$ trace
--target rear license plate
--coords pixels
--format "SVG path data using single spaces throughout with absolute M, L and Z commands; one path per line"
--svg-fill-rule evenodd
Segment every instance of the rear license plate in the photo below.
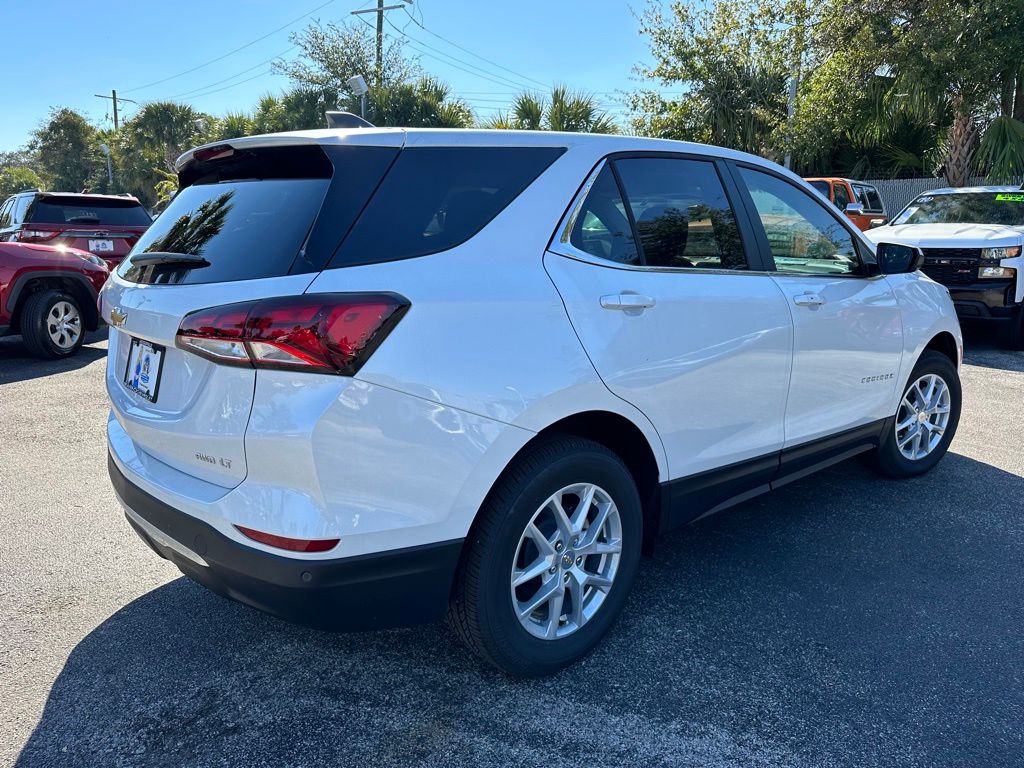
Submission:
M 124 382 L 126 386 L 140 396 L 151 402 L 155 402 L 157 398 L 164 351 L 164 347 L 152 344 L 143 340 L 132 338 L 129 347 L 128 361 L 124 378 Z
M 114 248 L 113 240 L 107 239 L 90 239 L 88 242 L 88 250 L 94 253 L 102 253 L 113 252 Z

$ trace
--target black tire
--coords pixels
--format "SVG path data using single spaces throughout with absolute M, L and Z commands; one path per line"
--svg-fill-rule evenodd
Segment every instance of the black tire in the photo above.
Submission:
M 1009 349 L 1018 350 L 1024 349 L 1024 307 L 1018 307 L 1010 321 L 1007 328 L 1005 338 L 1005 344 Z
M 60 290 L 43 290 L 32 294 L 25 300 L 20 315 L 20 329 L 24 345 L 33 356 L 45 359 L 58 359 L 68 357 L 78 352 L 84 341 L 85 332 L 82 308 L 75 297 Z M 79 330 L 77 338 L 72 345 L 64 347 L 57 344 L 51 337 L 47 327 L 47 319 L 52 309 L 59 302 L 67 302 L 74 308 L 79 319 Z
M 622 610 L 636 574 L 640 556 L 643 521 L 639 494 L 632 476 L 619 457 L 599 443 L 571 436 L 553 438 L 529 449 L 509 466 L 485 503 L 466 541 L 449 609 L 449 623 L 469 648 L 498 668 L 515 677 L 537 677 L 555 673 L 585 656 L 596 646 Z M 549 640 L 533 636 L 522 624 L 515 612 L 511 590 L 511 572 L 521 537 L 540 507 L 552 494 L 574 483 L 594 483 L 612 498 L 620 514 L 622 547 L 616 575 L 602 602 L 592 617 L 566 637 Z
M 903 455 L 898 446 L 896 421 L 900 414 L 899 405 L 893 423 L 887 426 L 880 446 L 876 452 L 876 465 L 882 473 L 895 478 L 907 478 L 921 475 L 931 470 L 946 453 L 957 429 L 961 410 L 962 391 L 957 368 L 947 356 L 932 350 L 926 350 L 920 357 L 902 391 L 901 398 L 907 395 L 912 385 L 924 376 L 931 374 L 939 376 L 946 384 L 950 392 L 949 418 L 939 442 L 925 457 L 913 459 Z

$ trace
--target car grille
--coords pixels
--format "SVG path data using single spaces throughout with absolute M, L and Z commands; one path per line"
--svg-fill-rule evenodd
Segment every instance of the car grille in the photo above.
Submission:
M 976 282 L 981 254 L 981 248 L 927 248 L 923 250 L 925 257 L 925 262 L 922 268 L 924 273 L 937 282 L 948 285 L 964 284 Z

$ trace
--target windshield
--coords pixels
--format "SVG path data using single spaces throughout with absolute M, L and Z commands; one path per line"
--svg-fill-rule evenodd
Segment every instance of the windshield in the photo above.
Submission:
M 829 186 L 828 182 L 822 181 L 812 181 L 809 182 L 811 186 L 827 199 L 829 198 Z
M 1024 226 L 1024 191 L 1018 192 L 977 192 L 934 195 L 923 195 L 914 200 L 891 224 L 963 223 L 1014 226 Z

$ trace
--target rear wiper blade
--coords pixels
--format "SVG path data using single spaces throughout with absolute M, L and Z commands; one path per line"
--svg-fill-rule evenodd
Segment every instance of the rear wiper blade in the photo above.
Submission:
M 162 266 L 166 265 L 185 266 L 193 268 L 203 268 L 211 264 L 208 260 L 198 255 L 181 253 L 165 252 L 145 252 L 131 256 L 131 265 L 136 266 Z

